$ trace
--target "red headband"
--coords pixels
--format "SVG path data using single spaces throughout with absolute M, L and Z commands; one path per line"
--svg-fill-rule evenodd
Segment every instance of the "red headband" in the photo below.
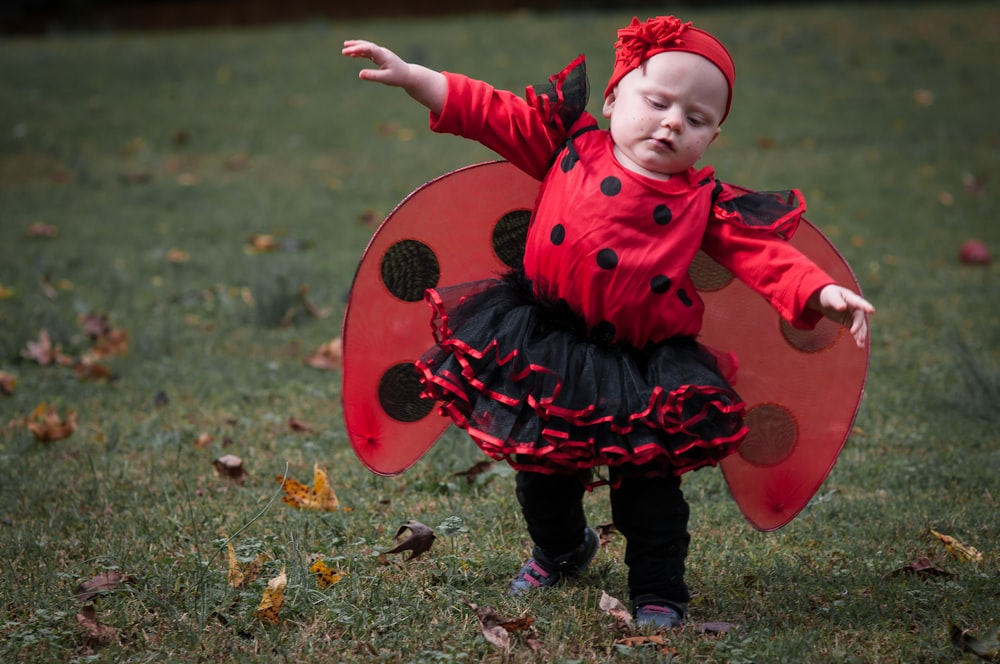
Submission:
M 635 16 L 630 25 L 617 31 L 618 40 L 615 44 L 616 58 L 613 72 L 605 92 L 606 98 L 624 76 L 641 65 L 645 60 L 659 53 L 671 51 L 682 51 L 697 54 L 709 60 L 722 72 L 729 86 L 729 93 L 722 121 L 728 116 L 732 100 L 732 92 L 735 80 L 735 66 L 731 56 L 722 43 L 711 34 L 671 16 L 648 19 L 644 24 Z

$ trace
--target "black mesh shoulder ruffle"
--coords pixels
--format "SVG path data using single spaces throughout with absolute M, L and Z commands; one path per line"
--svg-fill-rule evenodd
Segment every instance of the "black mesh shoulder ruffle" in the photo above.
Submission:
M 759 192 L 717 181 L 713 197 L 713 216 L 720 221 L 738 224 L 764 232 L 770 233 L 786 241 L 793 236 L 806 209 L 805 199 L 798 189 Z
M 525 98 L 529 104 L 538 110 L 546 124 L 558 131 L 566 133 L 585 111 L 589 98 L 589 82 L 586 71 L 585 55 L 580 55 L 560 72 L 550 77 L 547 83 L 531 86 L 526 89 Z

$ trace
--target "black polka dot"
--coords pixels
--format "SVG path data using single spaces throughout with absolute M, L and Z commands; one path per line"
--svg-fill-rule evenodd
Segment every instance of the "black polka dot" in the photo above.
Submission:
M 414 422 L 424 418 L 432 411 L 435 403 L 433 399 L 421 397 L 422 388 L 419 371 L 413 363 L 403 362 L 390 367 L 379 380 L 378 393 L 379 402 L 386 414 L 395 419 L 402 422 Z
M 614 269 L 618 264 L 619 258 L 616 252 L 608 247 L 599 251 L 597 255 L 597 262 L 600 267 L 604 269 Z
M 651 289 L 653 293 L 660 294 L 667 292 L 670 289 L 671 281 L 666 275 L 655 275 L 651 281 Z
M 617 177 L 611 176 L 607 176 L 601 183 L 600 188 L 602 193 L 608 196 L 614 196 L 621 192 L 622 182 Z
M 407 302 L 415 302 L 421 300 L 426 289 L 436 287 L 440 276 L 440 265 L 434 252 L 424 243 L 414 240 L 402 240 L 390 246 L 382 256 L 381 265 L 381 278 L 386 287 L 395 297 Z
M 565 239 L 565 227 L 561 224 L 556 224 L 552 229 L 550 236 L 551 243 L 555 245 L 560 245 Z
M 653 220 L 659 225 L 667 225 L 672 219 L 672 212 L 666 204 L 661 204 L 656 206 L 653 212 Z
M 491 239 L 494 251 L 503 263 L 509 267 L 517 269 L 523 265 L 523 260 L 527 231 L 530 220 L 530 210 L 520 209 L 505 214 L 494 227 Z
M 685 306 L 691 307 L 693 303 L 689 296 L 684 289 L 678 289 L 677 294 L 678 297 Z

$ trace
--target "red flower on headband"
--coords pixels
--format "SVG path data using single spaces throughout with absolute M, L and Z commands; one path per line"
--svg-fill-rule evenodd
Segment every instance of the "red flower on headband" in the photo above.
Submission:
M 685 23 L 673 16 L 651 19 L 643 23 L 637 17 L 633 18 L 630 25 L 618 31 L 618 40 L 615 44 L 616 54 L 615 69 L 622 66 L 632 69 L 638 67 L 646 57 L 649 50 L 653 48 L 660 48 L 673 45 L 683 45 L 683 40 L 679 37 L 692 23 Z

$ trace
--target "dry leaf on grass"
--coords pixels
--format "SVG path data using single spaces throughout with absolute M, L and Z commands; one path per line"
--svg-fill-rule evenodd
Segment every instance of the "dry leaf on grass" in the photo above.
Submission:
M 61 347 L 53 344 L 47 330 L 43 328 L 39 331 L 39 335 L 37 341 L 28 341 L 25 349 L 21 351 L 21 356 L 26 359 L 32 360 L 43 366 L 47 366 L 53 364 L 66 367 L 73 365 L 73 359 L 61 352 Z
M 345 572 L 339 570 L 335 571 L 326 565 L 323 558 L 319 557 L 309 566 L 309 571 L 316 575 L 317 586 L 321 590 L 325 589 L 340 582 L 345 574 Z
M 0 370 L 0 395 L 7 396 L 11 395 L 16 387 L 17 383 L 17 378 L 12 374 Z
M 892 577 L 904 574 L 912 574 L 924 579 L 932 577 L 949 577 L 954 575 L 943 569 L 938 567 L 925 556 L 919 556 L 916 560 L 888 574 L 887 577 Z
M 963 562 L 979 562 L 983 560 L 983 555 L 973 547 L 964 544 L 951 536 L 942 534 L 932 529 L 930 532 L 943 543 L 948 553 L 957 559 Z
M 217 474 L 221 477 L 232 481 L 239 485 L 243 485 L 248 475 L 243 466 L 242 459 L 236 455 L 228 454 L 220 457 L 213 462 Z
M 78 622 L 86 631 L 87 641 L 89 645 L 101 645 L 110 643 L 116 640 L 118 636 L 118 629 L 102 624 L 98 621 L 96 609 L 94 604 L 87 604 L 82 607 L 76 617 Z
M 266 556 L 262 553 L 257 556 L 251 561 L 246 563 L 242 563 L 238 560 L 233 543 L 229 540 L 228 545 L 228 567 L 227 582 L 230 587 L 237 589 L 254 581 L 259 574 Z
M 433 529 L 415 520 L 410 520 L 399 528 L 395 535 L 395 539 L 399 539 L 406 530 L 410 530 L 410 535 L 391 550 L 383 552 L 383 554 L 396 554 L 411 551 L 410 555 L 406 560 L 411 561 L 430 549 L 436 537 Z
M 477 477 L 491 468 L 495 462 L 488 460 L 483 460 L 476 463 L 466 470 L 453 473 L 453 477 L 465 477 L 467 484 L 471 484 L 475 481 Z
M 129 583 L 133 580 L 131 576 L 115 571 L 108 571 L 97 574 L 90 579 L 81 583 L 77 588 L 74 597 L 78 601 L 85 603 L 91 602 L 96 596 L 102 593 L 113 590 L 123 583 Z
M 312 433 L 316 431 L 313 427 L 294 417 L 290 417 L 288 421 L 289 428 L 294 431 L 302 433 Z
M 599 602 L 599 608 L 606 613 L 614 617 L 619 627 L 631 630 L 633 622 L 633 617 L 630 611 L 621 601 L 605 592 L 603 590 Z
M 277 481 L 283 484 L 282 488 L 286 495 L 282 496 L 282 502 L 295 508 L 325 511 L 336 511 L 340 509 L 339 500 L 330 485 L 326 471 L 320 468 L 318 464 L 314 464 L 314 482 L 312 488 L 289 477 L 279 475 L 275 476 Z M 348 511 L 345 507 L 343 511 Z
M 52 238 L 58 236 L 58 230 L 56 226 L 43 222 L 34 222 L 27 227 L 26 232 L 29 237 L 39 237 Z
M 340 370 L 342 367 L 342 345 L 341 338 L 338 337 L 322 345 L 310 356 L 305 361 L 307 365 L 317 369 L 328 370 Z
M 73 434 L 77 428 L 77 416 L 74 410 L 68 410 L 66 420 L 61 419 L 54 406 L 47 406 L 44 402 L 39 405 L 25 421 L 25 425 L 39 442 L 52 442 L 64 439 Z
M 256 615 L 262 622 L 274 625 L 278 623 L 280 610 L 284 603 L 284 592 L 287 585 L 287 577 L 284 567 L 279 575 L 269 580 L 267 586 L 263 592 L 262 599 L 256 611 Z
M 510 632 L 529 631 L 533 625 L 535 620 L 533 616 L 524 616 L 512 620 L 503 618 L 490 607 L 480 607 L 476 604 L 467 600 L 463 600 L 466 605 L 475 612 L 480 623 L 483 636 L 490 644 L 507 653 L 510 648 Z M 529 633 L 525 637 L 532 650 L 537 650 L 539 645 L 536 639 L 532 638 Z

